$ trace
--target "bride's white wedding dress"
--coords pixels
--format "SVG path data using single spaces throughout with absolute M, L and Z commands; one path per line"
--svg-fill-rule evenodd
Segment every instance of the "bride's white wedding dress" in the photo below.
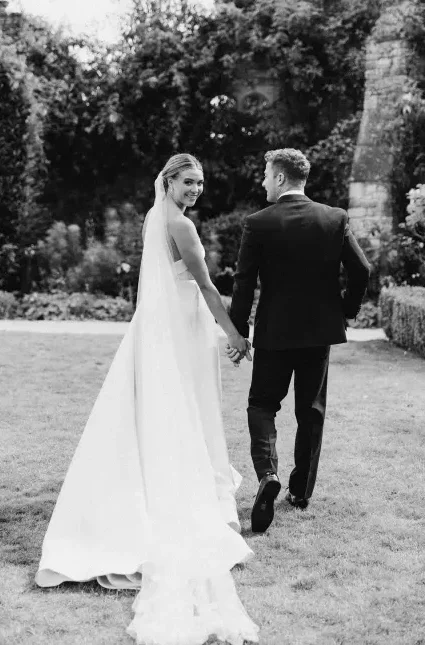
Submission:
M 135 615 L 127 631 L 141 645 L 202 645 L 212 634 L 233 645 L 242 645 L 244 641 L 258 642 L 258 628 L 250 619 L 238 597 L 230 571 L 235 564 L 246 561 L 253 553 L 241 536 L 234 495 L 242 479 L 229 462 L 221 415 L 220 375 L 216 324 L 196 283 L 182 260 L 174 262 L 167 233 L 167 210 L 161 180 L 157 178 L 155 205 L 150 212 L 146 232 L 137 309 L 117 352 L 92 411 L 67 473 L 46 533 L 36 583 L 44 588 L 65 582 L 94 579 L 107 588 L 141 588 L 133 604 Z

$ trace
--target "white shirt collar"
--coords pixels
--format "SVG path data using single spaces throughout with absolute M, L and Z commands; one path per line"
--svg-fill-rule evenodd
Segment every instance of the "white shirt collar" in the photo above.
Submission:
M 305 195 L 304 191 L 302 190 L 296 189 L 292 189 L 294 190 L 290 190 L 286 191 L 279 196 L 279 200 L 283 195 L 298 194 Z

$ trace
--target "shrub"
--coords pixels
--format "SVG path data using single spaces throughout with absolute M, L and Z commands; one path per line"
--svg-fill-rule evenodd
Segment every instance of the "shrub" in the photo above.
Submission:
M 0 248 L 0 289 L 4 289 L 6 291 L 18 288 L 20 281 L 21 266 L 20 263 L 20 250 L 17 244 L 3 244 Z
M 425 243 L 412 237 L 401 231 L 391 239 L 385 247 L 386 260 L 387 264 L 387 271 L 394 284 L 401 286 L 407 285 L 414 286 L 421 286 L 425 287 Z
M 381 292 L 380 299 L 381 323 L 383 328 L 389 339 L 399 346 L 416 352 L 425 357 L 425 288 L 421 287 L 406 286 L 400 287 L 384 288 Z
M 128 299 L 134 301 L 137 293 L 138 284 L 143 247 L 142 230 L 145 216 L 138 213 L 132 204 L 124 203 L 120 210 L 122 220 L 116 247 L 121 256 L 122 260 L 118 274 L 118 278 L 120 295 L 127 293 Z M 130 266 L 128 271 L 122 271 L 123 264 Z
M 410 234 L 425 242 L 425 184 L 417 184 L 416 188 L 412 188 L 407 194 L 409 201 L 407 208 L 408 214 L 405 221 L 406 227 Z
M 235 270 L 242 234 L 244 217 L 256 209 L 248 206 L 240 206 L 232 212 L 208 221 L 202 225 L 201 234 L 201 239 L 206 249 L 207 257 L 211 251 L 217 254 L 216 262 L 219 270 L 223 271 L 228 267 Z
M 119 280 L 117 270 L 120 263 L 120 255 L 115 249 L 106 247 L 101 242 L 94 242 L 85 250 L 78 279 L 82 281 L 86 286 L 87 290 L 93 293 L 101 292 L 107 295 L 116 296 L 119 292 Z
M 20 303 L 17 313 L 17 318 L 23 318 L 27 320 L 67 320 L 67 297 L 65 293 L 56 293 L 50 294 L 34 292 L 30 294 L 24 295 Z
M 15 297 L 13 293 L 6 292 L 4 291 L 0 291 L 0 319 L 10 319 L 15 318 L 17 311 L 19 303 Z
M 80 228 L 76 225 L 67 225 L 63 222 L 56 220 L 47 233 L 44 243 L 40 243 L 40 252 L 44 252 L 45 257 L 48 263 L 51 272 L 53 276 L 63 276 L 69 268 L 77 265 L 82 260 L 81 235 Z
M 70 318 L 83 320 L 92 319 L 99 320 L 122 321 L 130 321 L 133 315 L 134 311 L 132 304 L 120 296 L 115 298 L 107 297 L 97 297 L 91 294 L 85 294 L 75 293 L 70 296 L 68 302 L 68 310 Z
M 378 327 L 379 323 L 379 308 L 374 302 L 370 301 L 365 301 L 362 305 L 361 309 L 355 320 L 350 320 L 350 327 L 362 329 L 369 328 L 374 328 Z
M 131 320 L 133 313 L 133 305 L 122 298 L 100 297 L 87 293 L 76 293 L 68 294 L 63 292 L 49 293 L 33 293 L 24 296 L 16 308 L 14 317 L 30 320 L 94 320 L 127 321 Z
M 387 244 L 385 248 L 387 268 L 388 275 L 396 285 L 425 286 L 425 184 L 417 184 L 416 188 L 412 188 L 407 194 L 409 200 L 405 222 L 399 224 L 399 231 Z

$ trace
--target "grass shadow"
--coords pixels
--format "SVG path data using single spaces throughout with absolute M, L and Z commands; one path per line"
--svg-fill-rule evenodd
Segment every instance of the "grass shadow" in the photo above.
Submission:
M 99 584 L 96 579 L 80 582 L 76 582 L 68 581 L 54 587 L 39 587 L 35 582 L 34 578 L 36 570 L 28 572 L 28 580 L 26 588 L 27 592 L 44 595 L 53 593 L 58 594 L 87 594 L 91 596 L 128 597 L 132 597 L 137 593 L 138 589 L 108 589 Z
M 23 501 L 3 507 L 0 516 L 1 534 L 0 551 L 3 562 L 16 566 L 31 566 L 37 563 L 41 554 L 41 546 L 45 531 L 53 510 L 54 504 L 53 500 L 39 499 Z

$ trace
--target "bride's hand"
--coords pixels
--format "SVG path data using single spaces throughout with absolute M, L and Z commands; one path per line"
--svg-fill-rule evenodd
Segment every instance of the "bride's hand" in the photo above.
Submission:
M 158 198 L 164 198 L 166 193 L 165 192 L 164 182 L 162 172 L 162 170 L 158 175 L 156 179 L 154 184 L 155 188 L 155 196 Z
M 252 361 L 251 352 L 250 354 L 251 344 L 248 339 L 243 338 L 240 334 L 228 337 L 228 343 L 225 350 L 228 357 L 233 362 L 235 366 L 239 366 L 240 361 L 245 357 L 250 361 Z

